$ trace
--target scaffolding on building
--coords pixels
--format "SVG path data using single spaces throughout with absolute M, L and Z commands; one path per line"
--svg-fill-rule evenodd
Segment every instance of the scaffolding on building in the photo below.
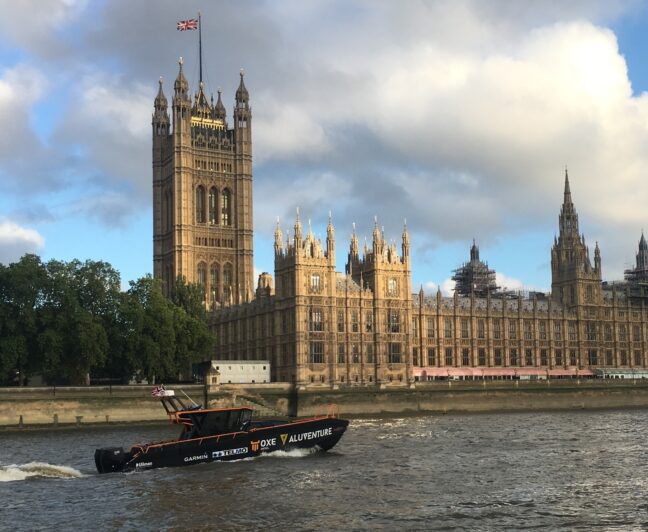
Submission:
M 452 281 L 455 281 L 455 292 L 462 296 L 469 296 L 473 294 L 478 297 L 485 297 L 490 294 L 492 296 L 498 294 L 499 287 L 496 282 L 496 272 L 488 267 L 488 264 L 480 260 L 479 255 L 479 249 L 473 239 L 473 244 L 470 251 L 470 261 L 453 271 Z

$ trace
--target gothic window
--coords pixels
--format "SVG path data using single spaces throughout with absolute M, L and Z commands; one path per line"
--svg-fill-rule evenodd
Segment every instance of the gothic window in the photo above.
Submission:
M 205 223 L 205 190 L 203 186 L 198 186 L 196 189 L 196 223 Z
M 571 350 L 570 351 L 570 365 L 572 366 L 576 366 L 578 361 L 577 358 L 577 351 L 573 349 Z
M 557 342 L 562 340 L 562 332 L 561 323 L 559 322 L 554 322 L 554 338 Z
M 640 329 L 639 325 L 633 325 L 633 341 L 637 342 L 641 341 L 641 338 Z
M 509 339 L 514 340 L 518 339 L 517 338 L 517 324 L 516 320 L 512 319 L 510 320 L 509 321 Z
M 539 322 L 539 339 L 542 340 L 547 340 L 547 323 L 544 319 Z
M 366 347 L 366 359 L 367 363 L 373 363 L 373 346 L 372 344 L 368 344 Z
M 562 350 L 556 350 L 555 353 L 555 362 L 557 366 L 562 366 L 563 364 Z
M 613 351 L 611 350 L 607 350 L 606 353 L 606 365 L 611 366 L 613 366 Z
M 371 332 L 373 331 L 373 313 L 370 311 L 366 313 L 366 332 L 370 333 Z
M 412 334 L 414 338 L 418 338 L 418 317 L 417 319 L 416 317 L 412 319 Z
M 625 350 L 621 350 L 620 353 L 620 365 L 624 366 L 628 365 L 628 360 L 627 351 Z
M 468 319 L 462 318 L 461 321 L 461 338 L 463 339 L 467 339 L 468 337 Z
M 434 366 L 436 365 L 436 361 L 435 350 L 434 348 L 428 348 L 427 352 L 428 356 L 428 366 Z
M 540 352 L 540 365 L 543 366 L 547 366 L 548 364 L 548 353 L 546 349 L 541 349 Z
M 525 352 L 525 366 L 533 366 L 533 353 L 532 349 L 526 349 Z
M 627 341 L 627 337 L 626 326 L 622 324 L 623 325 L 619 325 L 619 341 L 623 342 Z
M 338 344 L 338 363 L 345 363 L 345 346 L 343 343 L 339 343 L 341 344 Z
M 613 339 L 612 329 L 612 325 L 608 323 L 606 323 L 604 327 L 604 335 L 605 341 L 611 342 Z
M 432 317 L 428 317 L 427 320 L 427 337 L 430 338 L 434 338 L 435 336 L 435 319 Z
M 635 350 L 634 353 L 634 365 L 637 366 L 641 366 L 642 364 L 641 355 L 641 351 L 637 350 Z
M 577 335 L 576 322 L 572 321 L 571 320 L 568 324 L 568 329 L 569 341 L 576 341 L 577 339 Z
M 358 363 L 360 362 L 359 357 L 359 351 L 357 343 L 352 346 L 352 363 Z
M 232 225 L 231 212 L 231 193 L 228 189 L 224 189 L 222 193 L 221 198 L 221 225 L 228 226 Z
M 203 262 L 198 265 L 197 272 L 197 282 L 201 287 L 203 291 L 203 299 L 204 297 L 204 292 L 206 288 L 206 266 Z
M 172 207 L 171 195 L 169 191 L 165 191 L 164 210 L 165 218 L 164 222 L 165 228 L 168 232 L 172 226 L 172 216 L 173 212 Z
M 323 342 L 310 342 L 310 354 L 309 352 L 310 363 L 320 364 L 324 362 L 324 346 Z
M 588 350 L 588 356 L 589 364 L 592 365 L 598 365 L 598 354 L 596 349 L 592 349 Z
M 311 291 L 316 292 L 320 291 L 320 275 L 318 274 L 311 274 L 310 279 L 310 285 Z
M 344 332 L 345 330 L 345 316 L 343 311 L 339 311 L 337 317 L 337 328 L 338 332 Z
M 478 319 L 477 326 L 477 335 L 478 339 L 484 339 L 485 337 L 485 323 L 484 319 Z
M 479 348 L 478 351 L 478 365 L 481 366 L 485 366 L 486 364 L 486 352 L 484 348 Z
M 510 365 L 513 366 L 517 366 L 519 362 L 518 359 L 518 353 L 517 349 L 513 348 L 512 350 L 511 348 L 509 353 L 510 359 Z
M 390 342 L 389 345 L 389 363 L 397 364 L 401 363 L 401 344 L 396 342 Z
M 358 311 L 354 309 L 351 313 L 351 318 L 352 332 L 359 332 Z
M 448 347 L 449 348 L 445 348 L 445 366 L 449 366 L 447 367 L 453 366 L 453 352 L 452 348 Z
M 218 193 L 215 187 L 212 187 L 209 192 L 209 222 L 212 226 L 218 223 L 217 209 L 218 203 Z
M 416 347 L 415 346 L 412 350 L 412 361 L 413 366 L 419 366 L 418 348 Z
M 315 332 L 319 332 L 323 331 L 322 313 L 321 309 L 311 309 L 309 315 L 309 327 L 310 331 Z
M 452 338 L 452 322 L 451 318 L 447 317 L 444 320 L 444 337 L 447 338 Z
M 589 284 L 586 288 L 586 301 L 589 303 L 593 302 L 594 297 L 593 296 L 593 287 L 590 285 Z
M 499 318 L 495 318 L 493 321 L 493 337 L 496 341 L 501 339 L 501 322 Z
M 462 365 L 465 366 L 470 366 L 470 353 L 469 349 L 465 348 L 463 349 L 462 350 Z
M 524 320 L 524 339 L 528 341 L 533 339 L 533 335 L 532 324 L 531 320 Z
M 502 364 L 502 351 L 499 347 L 494 350 L 494 365 L 497 366 L 501 366 Z
M 232 283 L 233 281 L 232 268 L 231 264 L 226 264 L 223 269 L 223 294 L 225 299 L 228 300 L 232 294 Z
M 210 283 L 211 301 L 215 303 L 218 299 L 219 287 L 219 268 L 218 264 L 212 264 L 210 271 Z
M 394 333 L 400 333 L 400 316 L 398 310 L 389 310 L 388 313 L 388 318 L 389 332 Z
M 393 296 L 397 295 L 397 280 L 394 278 L 389 278 L 388 281 L 388 295 Z
M 588 341 L 595 341 L 596 339 L 596 326 L 595 322 L 591 322 L 589 321 L 587 322 L 586 323 L 586 337 Z

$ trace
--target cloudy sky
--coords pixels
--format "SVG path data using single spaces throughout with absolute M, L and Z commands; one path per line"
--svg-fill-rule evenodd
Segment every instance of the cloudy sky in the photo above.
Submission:
M 151 114 L 159 76 L 163 76 L 168 97 L 181 55 L 193 91 L 198 79 L 197 32 L 176 32 L 175 23 L 202 10 L 205 78 L 209 92 L 221 87 L 230 116 L 240 68 L 244 68 L 253 106 L 255 269 L 272 271 L 272 235 L 277 215 L 285 228 L 292 225 L 296 205 L 320 235 L 332 210 L 338 241 L 338 267 L 342 271 L 352 223 L 356 222 L 360 238 L 370 235 L 375 215 L 389 239 L 399 239 L 405 218 L 410 229 L 413 252 L 413 286 L 446 287 L 452 270 L 466 260 L 473 237 L 502 283 L 512 288 L 550 288 L 549 259 L 563 192 L 564 168 L 568 166 L 573 197 L 589 247 L 600 241 L 605 279 L 617 279 L 631 266 L 642 229 L 648 229 L 648 7 L 645 2 L 547 1 L 263 1 L 178 2 L 173 1 L 0 0 L 0 262 L 9 263 L 25 252 L 38 252 L 46 259 L 106 259 L 121 272 L 124 283 L 152 271 Z

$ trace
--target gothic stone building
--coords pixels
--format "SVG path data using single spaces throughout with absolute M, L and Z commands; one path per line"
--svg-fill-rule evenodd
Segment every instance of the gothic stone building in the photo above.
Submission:
M 173 123 L 171 127 L 167 100 L 160 80 L 159 91 L 154 103 L 153 128 L 154 276 L 163 280 L 167 294 L 172 282 L 180 275 L 190 282 L 198 282 L 206 288 L 206 300 L 210 306 L 236 303 L 246 300 L 253 287 L 252 182 L 251 112 L 248 93 L 241 74 L 240 84 L 236 92 L 232 129 L 228 125 L 225 108 L 219 90 L 217 103 L 207 101 L 202 81 L 192 103 L 181 57 L 178 76 L 175 81 L 171 112 Z
M 251 117 L 248 94 L 242 79 L 236 95 L 233 130 L 228 128 L 220 94 L 216 105 L 207 102 L 202 84 L 191 103 L 181 64 L 174 92 L 172 129 L 161 84 L 153 118 L 153 162 L 155 275 L 168 283 L 180 274 L 204 287 L 211 325 L 217 336 L 216 358 L 235 360 L 271 360 L 272 380 L 327 385 L 407 384 L 417 379 L 446 378 L 512 378 L 591 375 L 594 368 L 645 368 L 648 364 L 648 284 L 642 276 L 648 257 L 644 238 L 640 243 L 636 272 L 625 284 L 602 283 L 600 251 L 596 245 L 593 266 L 584 236 L 579 233 L 578 219 L 566 176 L 558 236 L 551 250 L 552 284 L 551 294 L 518 295 L 486 293 L 448 296 L 412 294 L 409 234 L 404 228 L 400 253 L 375 225 L 371 246 L 360 252 L 355 229 L 351 240 L 345 273 L 335 272 L 336 243 L 333 224 L 329 221 L 324 244 L 309 231 L 304 237 L 298 214 L 291 236 L 284 239 L 279 226 L 275 232 L 275 275 L 261 274 L 255 294 L 249 293 L 252 280 L 252 218 Z

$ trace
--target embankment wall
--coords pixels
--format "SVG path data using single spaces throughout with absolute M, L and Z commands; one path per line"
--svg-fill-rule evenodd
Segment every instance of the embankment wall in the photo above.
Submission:
M 307 387 L 298 389 L 288 384 L 233 385 L 210 387 L 196 385 L 180 386 L 182 390 L 197 402 L 213 406 L 251 406 L 256 408 L 260 415 L 288 415 L 307 416 L 326 412 L 326 405 L 336 404 L 340 414 L 350 416 L 391 414 L 481 412 L 629 408 L 648 408 L 648 381 L 565 380 L 528 382 L 520 381 L 451 381 L 428 383 L 418 383 L 414 386 L 356 387 L 333 389 L 325 387 Z M 116 386 L 112 387 L 21 388 L 0 388 L 0 427 L 17 428 L 139 422 L 163 422 L 168 418 L 157 400 L 150 395 L 151 386 Z

